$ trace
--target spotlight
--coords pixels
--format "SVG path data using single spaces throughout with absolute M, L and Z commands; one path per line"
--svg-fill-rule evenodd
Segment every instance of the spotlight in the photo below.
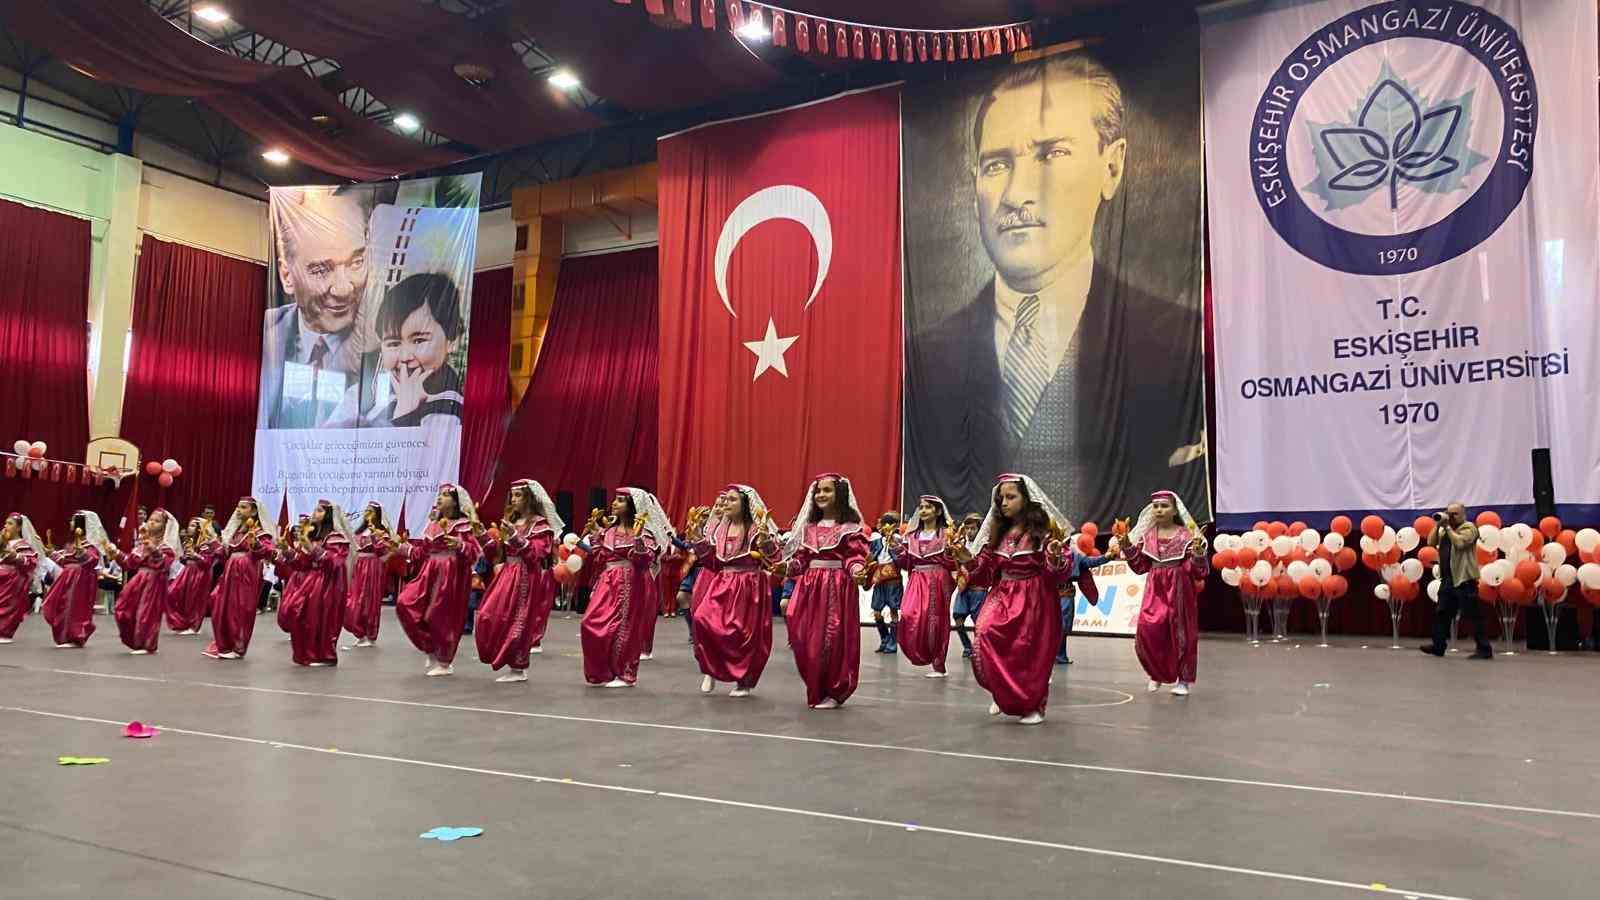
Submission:
M 760 19 L 753 18 L 741 26 L 736 33 L 746 41 L 763 41 L 771 37 L 771 32 Z
M 194 14 L 205 21 L 214 24 L 219 24 L 229 20 L 231 15 L 222 8 L 212 5 L 199 6 L 193 10 Z
M 403 112 L 394 117 L 393 124 L 398 128 L 406 132 L 415 132 L 420 126 L 420 122 L 415 115 L 408 112 Z
M 282 150 L 277 148 L 272 148 L 262 152 L 262 158 L 268 162 L 277 165 L 286 165 L 290 160 L 290 156 Z
M 571 90 L 577 88 L 580 84 L 580 80 L 572 73 L 568 70 L 564 69 L 560 69 L 549 76 L 548 80 L 551 85 L 563 90 Z

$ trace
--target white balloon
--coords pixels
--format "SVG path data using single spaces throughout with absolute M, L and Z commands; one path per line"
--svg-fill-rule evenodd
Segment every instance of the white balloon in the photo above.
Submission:
M 37 472 L 43 472 L 49 463 L 44 459 L 37 459 L 32 461 L 32 469 Z
M 1380 571 L 1380 577 L 1386 583 L 1401 575 L 1401 567 L 1395 564 L 1383 565 Z
M 1391 592 L 1388 584 L 1379 584 L 1374 589 L 1374 595 L 1378 600 L 1386 601 L 1390 600 Z
M 1403 561 L 1400 565 L 1401 574 L 1409 581 L 1414 583 L 1420 580 L 1423 574 L 1423 566 L 1419 559 L 1410 558 Z
M 1271 541 L 1271 545 L 1273 553 L 1280 558 L 1286 557 L 1293 551 L 1295 544 L 1294 540 L 1286 535 L 1281 535 Z
M 1232 587 L 1238 587 L 1242 579 L 1242 570 L 1235 568 L 1225 568 L 1220 571 L 1220 575 L 1224 583 Z
M 1543 562 L 1553 567 L 1559 567 L 1565 562 L 1566 556 L 1565 548 L 1558 542 L 1552 541 L 1544 544 L 1540 551 Z
M 1591 590 L 1600 589 L 1600 564 L 1586 563 L 1577 568 L 1577 580 L 1586 588 Z
M 1492 525 L 1483 525 L 1479 529 L 1478 545 L 1486 550 L 1501 550 L 1500 537 L 1500 529 Z
M 584 560 L 582 555 L 575 553 L 568 555 L 565 561 L 567 568 L 574 574 L 578 573 L 582 568 Z
M 1268 548 L 1271 540 L 1265 531 L 1256 530 L 1246 534 L 1246 545 L 1249 546 L 1259 552 Z
M 1298 543 L 1302 550 L 1309 554 L 1315 552 L 1321 541 L 1321 535 L 1316 531 L 1308 528 L 1298 536 Z
M 1426 589 L 1429 599 L 1437 602 L 1442 582 L 1435 580 L 1430 582 Z
M 1309 565 L 1312 572 L 1319 580 L 1329 577 L 1333 572 L 1333 565 L 1329 560 L 1322 558 L 1318 558 L 1311 561 Z
M 1345 541 L 1344 537 L 1336 532 L 1331 532 L 1323 537 L 1322 545 L 1331 553 L 1336 554 L 1343 549 L 1345 545 Z
M 1563 586 L 1570 587 L 1578 578 L 1578 568 L 1569 564 L 1563 564 L 1555 569 L 1554 576 Z
M 1377 549 L 1379 553 L 1387 553 L 1395 547 L 1397 542 L 1397 534 L 1393 528 L 1385 526 L 1383 533 L 1376 541 Z
M 1377 552 L 1377 542 L 1373 539 L 1363 535 L 1358 542 L 1362 555 L 1372 554 Z
M 1407 526 L 1400 529 L 1397 533 L 1397 542 L 1402 552 L 1408 553 L 1416 549 L 1420 543 L 1421 539 L 1419 534 L 1414 527 Z
M 30 445 L 29 449 L 37 452 L 38 456 L 43 456 L 47 451 L 47 444 L 42 441 L 35 441 Z
M 17 440 L 12 446 L 17 456 L 26 456 L 30 447 L 29 441 L 24 440 Z
M 1532 541 L 1533 531 L 1531 527 L 1525 523 L 1518 522 L 1506 528 L 1502 529 L 1502 532 L 1510 531 L 1515 537 L 1518 547 L 1527 548 Z
M 1554 568 L 1543 562 L 1539 563 L 1540 569 L 1540 584 L 1554 576 Z
M 167 473 L 170 473 L 176 470 L 179 466 L 176 460 L 170 458 L 163 461 L 162 466 L 162 470 Z
M 1249 574 L 1251 582 L 1258 587 L 1266 585 L 1273 578 L 1273 570 L 1272 565 L 1264 560 L 1258 560 L 1251 569 Z
M 1528 544 L 1528 539 L 1519 537 L 1515 525 L 1500 529 L 1499 537 L 1500 547 L 1508 553 L 1515 551 L 1526 552 Z
M 1301 578 L 1310 573 L 1310 566 L 1306 563 L 1298 560 L 1289 563 L 1286 569 L 1287 575 L 1297 583 Z
M 1498 587 L 1504 583 L 1508 575 L 1501 567 L 1499 560 L 1483 567 L 1479 577 L 1486 583 L 1493 587 Z M 1597 566 L 1597 571 L 1600 571 L 1600 566 Z
M 1506 550 L 1504 560 L 1512 564 L 1513 567 L 1524 560 L 1532 558 L 1532 554 L 1524 548 L 1518 548 Z
M 1441 570 L 1439 564 L 1434 564 L 1431 568 L 1432 577 L 1437 580 L 1441 577 Z
M 1214 547 L 1219 551 L 1224 551 L 1232 549 L 1231 542 L 1232 539 L 1230 535 L 1218 533 L 1213 540 Z
M 1600 531 L 1590 528 L 1586 528 L 1577 532 L 1575 536 L 1575 543 L 1579 550 L 1586 553 L 1592 553 L 1596 547 L 1600 545 Z
M 580 541 L 578 534 L 567 534 L 562 541 L 563 545 L 570 550 L 578 545 Z

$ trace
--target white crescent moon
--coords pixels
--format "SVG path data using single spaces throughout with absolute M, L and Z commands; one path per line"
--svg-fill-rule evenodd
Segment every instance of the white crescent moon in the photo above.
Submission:
M 833 247 L 831 224 L 827 211 L 821 202 L 812 192 L 796 185 L 778 185 L 759 190 L 743 200 L 729 215 L 721 230 L 714 257 L 714 269 L 717 288 L 721 301 L 732 317 L 738 317 L 729 300 L 727 285 L 727 268 L 735 248 L 744 235 L 759 224 L 773 219 L 789 219 L 805 227 L 816 246 L 818 257 L 818 271 L 805 308 L 813 302 L 829 271 Z

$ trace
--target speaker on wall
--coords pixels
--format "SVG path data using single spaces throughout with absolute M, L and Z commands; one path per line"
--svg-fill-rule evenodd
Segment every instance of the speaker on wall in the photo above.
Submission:
M 1533 495 L 1537 518 L 1556 515 L 1556 509 L 1551 471 L 1550 452 L 1548 448 L 1536 448 L 1531 451 L 1533 478 Z

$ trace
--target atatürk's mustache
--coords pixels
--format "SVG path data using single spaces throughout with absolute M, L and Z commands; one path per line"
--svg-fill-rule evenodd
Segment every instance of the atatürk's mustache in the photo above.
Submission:
M 996 230 L 1002 234 L 1015 229 L 1037 227 L 1046 227 L 1046 222 L 1038 217 L 1026 206 L 1009 212 L 1002 216 L 996 224 Z

